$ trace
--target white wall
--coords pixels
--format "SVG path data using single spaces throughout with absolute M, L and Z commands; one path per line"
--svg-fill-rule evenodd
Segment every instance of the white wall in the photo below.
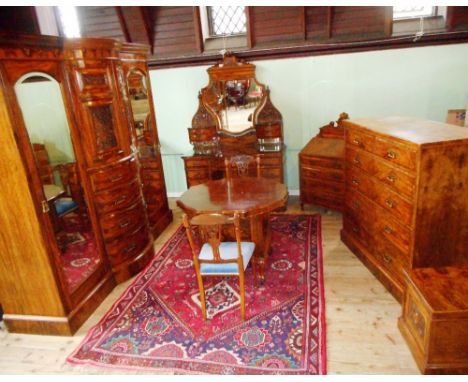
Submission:
M 297 153 L 318 131 L 319 127 L 337 119 L 340 112 L 346 111 L 351 118 L 405 115 L 440 121 L 445 121 L 447 109 L 465 108 L 468 97 L 468 44 L 449 45 L 298 58 L 252 62 L 257 65 L 257 79 L 271 88 L 271 99 L 283 115 L 285 142 L 287 146 L 286 159 L 286 183 L 291 190 L 298 189 Z M 182 155 L 191 155 L 192 147 L 189 142 L 187 130 L 198 107 L 197 92 L 208 83 L 207 66 L 154 70 L 150 73 L 159 132 L 162 148 L 164 169 L 168 192 L 180 192 L 186 189 Z

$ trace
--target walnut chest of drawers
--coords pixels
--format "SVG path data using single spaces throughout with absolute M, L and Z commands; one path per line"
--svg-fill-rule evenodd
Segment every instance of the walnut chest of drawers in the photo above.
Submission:
M 344 149 L 345 145 L 343 137 L 343 133 L 344 129 L 340 127 L 327 126 L 320 128 L 320 133 L 309 141 L 299 154 L 300 201 L 302 210 L 305 204 L 313 204 L 335 210 L 342 211 L 344 203 L 344 190 L 345 186 L 344 175 L 344 169 L 345 165 L 344 156 Z
M 454 373 L 468 374 L 468 266 L 463 267 L 423 268 L 410 271 L 406 276 L 407 288 L 405 294 L 402 313 L 398 325 L 411 350 L 421 372 L 425 374 Z
M 343 241 L 377 277 L 400 302 L 404 291 L 403 270 L 421 267 L 441 267 L 468 263 L 468 129 L 436 122 L 400 117 L 389 117 L 380 119 L 365 119 L 344 121 L 345 131 L 345 185 L 345 207 L 341 237 Z

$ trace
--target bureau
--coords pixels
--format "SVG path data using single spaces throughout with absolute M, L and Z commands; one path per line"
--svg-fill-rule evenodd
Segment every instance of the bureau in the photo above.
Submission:
M 342 121 L 345 128 L 345 204 L 341 237 L 343 241 L 361 260 L 400 302 L 404 291 L 403 270 L 422 267 L 441 267 L 468 264 L 468 129 L 436 122 L 403 117 L 389 117 L 380 119 L 362 119 Z
M 344 175 L 344 129 L 342 125 L 342 120 L 347 119 L 348 115 L 343 112 L 337 122 L 331 122 L 328 125 L 321 127 L 318 135 L 310 140 L 304 148 L 299 152 L 300 205 L 303 211 L 305 204 L 312 204 L 335 210 L 342 211 L 344 202 L 344 190 L 345 186 Z

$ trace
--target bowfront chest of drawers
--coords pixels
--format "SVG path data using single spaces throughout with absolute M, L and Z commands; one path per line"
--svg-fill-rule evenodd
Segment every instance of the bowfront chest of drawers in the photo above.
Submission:
M 436 122 L 400 117 L 343 121 L 345 128 L 345 204 L 341 237 L 343 241 L 377 277 L 400 302 L 404 291 L 403 270 L 422 267 L 438 267 L 468 264 L 468 129 Z

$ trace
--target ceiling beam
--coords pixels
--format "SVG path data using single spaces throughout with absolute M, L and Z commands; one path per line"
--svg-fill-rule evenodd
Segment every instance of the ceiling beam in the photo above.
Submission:
M 152 54 L 154 49 L 153 28 L 151 20 L 151 15 L 147 7 L 135 6 L 115 6 L 123 31 L 128 42 L 144 44 L 149 45 L 151 49 Z

